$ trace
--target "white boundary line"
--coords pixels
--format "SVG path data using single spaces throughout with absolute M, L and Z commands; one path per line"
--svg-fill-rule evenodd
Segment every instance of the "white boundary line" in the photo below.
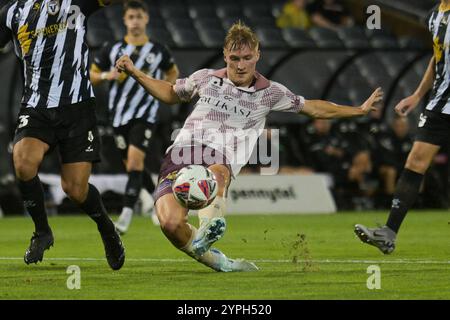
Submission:
M 450 261 L 440 260 L 401 259 L 391 260 L 361 260 L 355 259 L 351 260 L 331 259 L 319 259 L 315 260 L 301 261 L 297 263 L 308 262 L 322 264 L 398 264 L 424 265 L 428 264 L 445 265 L 450 265 Z M 163 259 L 141 258 L 127 258 L 126 261 L 131 262 L 160 262 L 177 263 L 193 261 L 193 259 Z M 45 258 L 45 261 L 75 261 L 86 262 L 107 261 L 103 258 L 86 258 L 65 257 L 61 258 Z M 293 263 L 292 260 L 260 259 L 248 259 L 257 263 Z M 0 257 L 0 261 L 14 261 L 18 260 L 22 261 L 23 257 Z

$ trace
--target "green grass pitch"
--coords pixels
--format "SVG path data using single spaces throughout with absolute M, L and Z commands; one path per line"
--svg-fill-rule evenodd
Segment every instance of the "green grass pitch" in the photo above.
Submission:
M 135 217 L 128 234 L 123 237 L 127 255 L 124 267 L 119 271 L 110 270 L 105 259 L 100 237 L 93 222 L 86 216 L 68 216 L 49 219 L 55 238 L 55 247 L 46 252 L 43 263 L 28 266 L 23 263 L 23 256 L 33 229 L 31 219 L 21 217 L 0 219 L 0 299 L 214 299 L 283 299 L 287 300 L 312 299 L 450 299 L 450 213 L 440 211 L 416 211 L 408 214 L 398 238 L 396 251 L 391 256 L 384 256 L 375 248 L 361 243 L 353 233 L 353 224 L 362 223 L 372 226 L 385 221 L 387 213 L 341 213 L 333 215 L 279 215 L 229 216 L 227 233 L 215 246 L 232 258 L 244 257 L 256 263 L 260 268 L 260 272 L 246 273 L 217 273 L 191 259 L 171 246 L 158 227 L 153 226 L 149 218 Z M 81 289 L 69 290 L 66 285 L 69 275 L 66 269 L 73 264 L 79 266 L 81 273 Z M 372 274 L 366 272 L 372 264 L 380 267 L 381 289 L 368 290 L 367 281 Z M 191 220 L 196 224 L 196 217 Z

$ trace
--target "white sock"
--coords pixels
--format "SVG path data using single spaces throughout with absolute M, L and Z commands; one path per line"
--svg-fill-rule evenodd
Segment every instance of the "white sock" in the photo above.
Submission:
M 199 223 L 200 227 L 206 223 L 211 219 L 217 217 L 224 217 L 226 210 L 226 198 L 220 196 L 216 196 L 216 197 L 212 203 L 207 207 L 198 211 L 198 213 Z
M 144 188 L 142 188 L 139 198 L 141 200 L 142 206 L 142 215 L 145 216 L 150 216 L 152 211 L 153 211 L 154 205 L 154 200 L 151 194 Z
M 133 209 L 128 207 L 123 207 L 121 214 L 121 218 L 123 216 L 125 218 L 131 218 L 131 217 L 133 214 Z
M 133 212 L 133 210 L 132 209 L 128 207 L 124 207 L 122 210 L 122 212 L 118 219 L 118 220 L 115 225 L 121 232 L 126 232 L 128 229 L 131 223 Z

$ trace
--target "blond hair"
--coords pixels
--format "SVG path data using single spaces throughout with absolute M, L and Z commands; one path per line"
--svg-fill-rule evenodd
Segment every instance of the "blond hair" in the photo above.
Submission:
M 230 28 L 226 36 L 224 44 L 224 49 L 229 51 L 236 50 L 240 49 L 247 46 L 251 49 L 259 49 L 259 40 L 257 36 L 253 30 L 240 21 L 236 22 Z

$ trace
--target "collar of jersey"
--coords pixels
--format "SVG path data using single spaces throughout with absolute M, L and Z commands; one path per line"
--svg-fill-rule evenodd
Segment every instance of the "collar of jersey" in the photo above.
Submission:
M 139 42 L 133 43 L 129 41 L 128 40 L 128 36 L 125 36 L 124 39 L 125 42 L 130 45 L 137 46 L 142 46 L 148 43 L 149 42 L 149 38 L 146 36 L 145 40 L 143 42 Z
M 270 81 L 263 76 L 258 72 L 256 70 L 255 75 L 256 81 L 254 86 L 250 87 L 236 87 L 232 81 L 227 78 L 227 75 L 226 68 L 221 69 L 217 70 L 212 74 L 215 76 L 223 79 L 228 83 L 229 83 L 234 86 L 238 89 L 247 92 L 254 92 L 268 88 L 270 85 Z

